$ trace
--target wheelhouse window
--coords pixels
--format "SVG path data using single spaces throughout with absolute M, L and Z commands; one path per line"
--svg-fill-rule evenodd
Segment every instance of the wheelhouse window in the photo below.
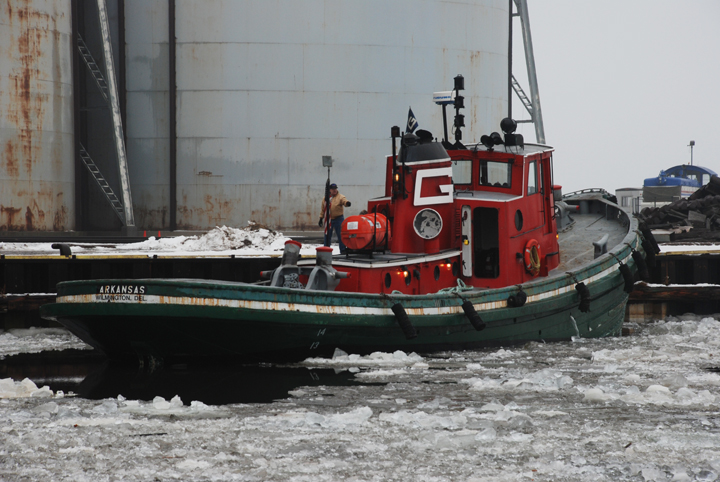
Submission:
M 472 184 L 472 160 L 452 160 L 452 177 L 454 185 L 468 184 Z
M 538 192 L 537 175 L 536 161 L 531 161 L 528 165 L 528 175 L 527 194 L 530 195 L 534 194 Z
M 479 175 L 479 184 L 482 186 L 511 188 L 512 175 L 511 170 L 511 163 L 485 160 L 479 160 L 479 166 L 480 170 Z

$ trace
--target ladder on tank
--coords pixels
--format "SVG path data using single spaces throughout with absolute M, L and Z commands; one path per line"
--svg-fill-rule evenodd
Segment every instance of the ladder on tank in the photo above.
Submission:
M 511 80 L 511 84 L 514 91 L 525 107 L 530 116 L 530 120 L 517 120 L 516 122 L 534 122 L 532 103 L 516 79 L 514 75 L 512 75 Z
M 125 224 L 124 208 L 123 205 L 107 181 L 103 176 L 99 168 L 94 162 L 84 147 L 85 146 L 80 145 L 80 158 L 91 174 L 103 193 L 121 222 Z
M 81 56 L 96 83 L 105 101 L 110 108 L 109 90 L 108 85 L 100 69 L 89 50 L 81 35 L 78 32 L 77 41 L 77 46 Z

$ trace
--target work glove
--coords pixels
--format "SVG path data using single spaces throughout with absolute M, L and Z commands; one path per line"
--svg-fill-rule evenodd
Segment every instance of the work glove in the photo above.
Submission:
M 323 226 L 323 221 L 321 217 L 318 223 L 318 226 L 321 227 Z
M 345 204 L 345 206 L 349 207 L 351 206 L 351 202 L 349 201 L 348 200 Z

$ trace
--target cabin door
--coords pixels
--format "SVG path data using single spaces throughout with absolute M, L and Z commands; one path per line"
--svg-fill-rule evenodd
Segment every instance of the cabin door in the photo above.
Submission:
M 552 187 L 552 168 L 550 158 L 546 157 L 541 159 L 539 163 L 539 172 L 540 188 L 543 198 L 544 226 L 544 233 L 549 234 L 554 232 L 553 224 L 554 214 L 554 203 Z
M 462 274 L 465 277 L 471 277 L 473 272 L 472 269 L 473 265 L 472 258 L 472 212 L 470 206 L 462 206 L 461 211 L 461 224 L 462 246 L 461 250 Z
M 499 237 L 499 221 L 498 210 L 493 208 L 477 207 L 473 213 L 473 220 L 474 230 L 473 234 L 474 242 L 473 246 L 474 256 L 474 275 L 478 278 L 498 278 L 500 274 L 500 263 L 499 250 L 500 246 Z

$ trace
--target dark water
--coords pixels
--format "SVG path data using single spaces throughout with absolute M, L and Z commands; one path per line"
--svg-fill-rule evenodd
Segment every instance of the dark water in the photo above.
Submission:
M 221 405 L 239 403 L 268 403 L 289 397 L 288 392 L 303 386 L 350 386 L 363 384 L 354 379 L 353 374 L 345 370 L 323 369 L 292 366 L 250 365 L 205 365 L 195 366 L 179 365 L 152 370 L 113 364 L 96 352 L 88 350 L 67 350 L 10 356 L 0 361 L 0 378 L 12 378 L 17 381 L 29 378 L 39 387 L 47 385 L 54 391 L 61 390 L 67 394 L 71 392 L 81 397 L 94 400 L 123 396 L 128 399 L 148 401 L 159 395 L 169 400 L 177 394 L 184 400 L 197 400 L 209 405 Z

